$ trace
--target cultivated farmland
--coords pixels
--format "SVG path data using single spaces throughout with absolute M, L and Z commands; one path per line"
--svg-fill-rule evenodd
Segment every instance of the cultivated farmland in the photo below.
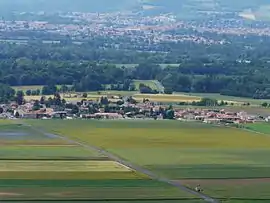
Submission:
M 168 178 L 175 182 L 184 184 L 188 187 L 193 188 L 198 184 L 201 184 L 204 193 L 212 197 L 232 203 L 249 202 L 265 202 L 270 201 L 270 161 L 269 157 L 270 153 L 270 136 L 254 133 L 239 129 L 212 126 L 207 124 L 173 121 L 90 121 L 75 120 L 71 121 L 28 121 L 32 125 L 50 132 L 54 134 L 64 135 L 70 139 L 78 141 L 85 144 L 89 144 L 97 146 L 121 157 L 126 160 L 150 170 L 159 176 Z
M 32 127 L 24 123 L 16 121 L 0 120 L 0 153 L 1 157 L 0 162 L 0 200 L 7 200 L 89 200 L 93 201 L 100 200 L 128 201 L 137 200 L 159 202 L 174 202 L 175 199 L 179 202 L 197 203 L 202 201 L 197 197 L 164 183 L 153 180 L 143 174 L 112 160 L 103 154 L 57 136 L 49 123 L 36 123 L 48 125 L 48 131 L 41 131 L 40 128 Z M 61 124 L 67 125 L 62 120 Z

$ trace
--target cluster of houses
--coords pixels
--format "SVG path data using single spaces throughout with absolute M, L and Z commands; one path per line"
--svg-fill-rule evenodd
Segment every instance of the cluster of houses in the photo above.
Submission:
M 238 124 L 245 123 L 252 123 L 256 121 L 260 121 L 264 119 L 263 118 L 259 116 L 254 115 L 250 115 L 243 111 L 239 112 L 233 112 L 227 111 L 223 109 L 218 110 L 206 109 L 186 109 L 182 110 L 176 111 L 175 115 L 176 119 L 181 120 L 194 120 L 201 121 L 205 123 L 210 123 L 214 124 L 219 123 L 229 123 L 227 124 L 234 123 Z
M 168 110 L 173 111 L 173 115 L 170 119 L 189 121 L 197 121 L 214 124 L 221 123 L 227 123 L 225 124 L 235 123 L 239 124 L 244 123 L 250 123 L 263 120 L 267 121 L 270 119 L 255 115 L 250 115 L 245 112 L 231 112 L 224 109 L 215 109 L 217 110 L 201 108 L 182 108 L 174 107 L 174 108 L 148 101 L 136 103 L 127 102 L 119 103 L 115 102 L 104 105 L 100 105 L 99 101 L 85 100 L 79 104 L 73 104 L 77 109 L 76 113 L 70 108 L 66 108 L 59 110 L 56 105 L 49 108 L 43 105 L 37 110 L 33 110 L 34 102 L 33 100 L 22 105 L 18 105 L 15 103 L 1 105 L 2 113 L 0 111 L 0 118 L 13 118 L 36 119 L 51 119 L 55 118 L 68 119 L 154 119 L 156 120 L 167 119 L 164 115 Z

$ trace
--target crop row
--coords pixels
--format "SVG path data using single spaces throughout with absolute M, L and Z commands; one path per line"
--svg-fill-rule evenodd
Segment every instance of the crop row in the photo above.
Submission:
M 45 179 L 52 180 L 67 180 L 65 179 L 71 180 L 86 179 L 86 180 L 113 179 L 138 179 L 147 178 L 147 177 L 141 174 L 139 174 L 135 172 L 76 172 L 46 171 L 41 171 L 43 172 L 35 171 L 10 171 L 12 172 L 7 171 L 3 171 L 1 172 L 0 173 L 0 179 L 5 180 L 14 179 L 35 180 L 41 180 Z

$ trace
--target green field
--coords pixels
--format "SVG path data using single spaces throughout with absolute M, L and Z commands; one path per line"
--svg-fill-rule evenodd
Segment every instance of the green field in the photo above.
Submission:
M 246 125 L 247 129 L 249 129 L 257 132 L 266 134 L 267 136 L 267 133 L 270 137 L 270 123 L 264 122 L 260 122 L 262 123 L 258 123 L 248 124 Z
M 139 85 L 142 84 L 143 84 L 149 87 L 153 90 L 158 90 L 156 91 L 162 92 L 164 91 L 164 87 L 163 86 L 159 81 L 155 80 L 134 80 L 133 82 L 137 91 L 139 91 Z
M 0 199 L 3 200 L 104 200 L 121 200 L 125 201 L 132 200 L 140 200 L 144 201 L 148 199 L 158 201 L 174 199 L 185 202 L 201 202 L 198 198 L 167 184 L 152 180 L 140 173 L 111 160 L 104 155 L 96 151 L 71 142 L 58 137 L 50 133 L 44 132 L 18 121 L 0 120 Z
M 162 84 L 156 80 L 134 80 L 134 84 L 137 91 L 116 91 L 110 90 L 104 91 L 88 92 L 88 99 L 96 100 L 102 96 L 115 96 L 119 95 L 124 96 L 134 96 L 135 99 L 141 102 L 144 97 L 152 101 L 157 102 L 172 103 L 187 102 L 198 101 L 204 97 L 216 99 L 220 101 L 222 100 L 229 103 L 233 103 L 237 106 L 240 106 L 245 103 L 250 103 L 251 107 L 247 107 L 247 111 L 253 111 L 254 107 L 256 112 L 258 106 L 265 102 L 270 103 L 270 100 L 264 99 L 261 100 L 255 99 L 238 97 L 228 96 L 218 94 L 206 93 L 176 93 L 172 95 L 160 94 L 155 95 L 151 94 L 139 94 L 139 87 L 140 83 L 144 84 L 150 87 L 154 90 L 156 90 L 160 92 L 164 92 L 164 88 Z M 20 90 L 25 91 L 29 89 L 31 90 L 42 89 L 42 86 L 16 86 L 12 87 L 17 91 Z M 68 101 L 79 101 L 83 98 L 77 97 L 73 97 L 69 98 L 62 95 L 60 96 L 64 97 Z M 25 96 L 25 100 L 39 100 L 41 96 L 34 96 Z M 259 111 L 266 113 L 270 113 L 270 108 L 259 108 Z M 53 95 L 48 95 L 45 97 L 53 97 Z M 73 96 L 77 93 L 72 94 Z M 60 86 L 57 87 L 60 88 Z
M 98 146 L 120 156 L 125 159 L 149 169 L 162 177 L 166 177 L 176 181 L 180 181 L 191 187 L 195 187 L 198 182 L 186 182 L 190 180 L 198 181 L 204 189 L 206 194 L 222 199 L 231 199 L 225 202 L 244 202 L 262 200 L 270 200 L 270 195 L 266 191 L 270 191 L 270 161 L 269 157 L 270 153 L 270 136 L 254 133 L 238 129 L 219 127 L 198 123 L 184 123 L 177 121 L 84 121 L 77 120 L 69 121 L 38 121 L 27 121 L 35 126 L 43 128 L 53 133 L 64 135 L 70 138 L 84 143 Z M 244 179 L 251 181 L 246 185 L 242 185 L 238 187 L 233 181 L 240 181 Z M 223 184 L 222 180 L 227 180 L 229 183 Z M 211 183 L 212 179 L 221 181 Z M 253 191 L 246 195 L 244 191 Z
M 201 98 L 199 97 L 183 95 L 175 95 L 157 94 L 134 94 L 133 97 L 135 99 L 138 101 L 142 101 L 144 99 L 149 99 L 151 101 L 156 102 L 171 103 L 188 102 L 196 101 L 200 101 Z
M 41 85 L 34 85 L 30 86 L 13 86 L 12 88 L 16 91 L 22 91 L 26 92 L 28 90 L 35 90 L 40 89 L 40 90 L 44 87 Z
M 270 103 L 270 100 L 268 99 L 256 99 L 248 98 L 238 97 L 222 95 L 215 93 L 176 93 L 179 94 L 189 96 L 203 97 L 216 99 L 219 100 L 229 101 L 233 102 L 244 103 L 250 103 L 252 105 L 260 105 L 264 102 Z

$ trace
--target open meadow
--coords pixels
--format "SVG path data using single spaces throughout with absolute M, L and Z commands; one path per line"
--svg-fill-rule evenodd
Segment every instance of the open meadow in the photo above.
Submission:
M 260 122 L 256 123 L 248 124 L 245 125 L 247 129 L 258 132 L 263 134 L 268 135 L 270 136 L 270 123 L 266 122 Z
M 140 200 L 142 201 L 153 200 L 153 202 L 174 202 L 173 199 L 181 202 L 196 203 L 202 202 L 197 197 L 173 187 L 168 184 L 156 181 L 143 174 L 133 170 L 97 151 L 87 148 L 58 136 L 53 133 L 53 129 L 48 126 L 48 132 L 42 131 L 23 122 L 19 121 L 0 120 L 0 200 L 23 200 L 21 201 L 35 200 L 39 201 L 43 200 L 82 200 L 95 201 L 102 200 L 127 201 Z M 46 124 L 41 122 L 40 125 Z
M 210 196 L 230 203 L 251 202 L 270 202 L 270 161 L 269 157 L 270 153 L 270 136 L 254 133 L 239 129 L 220 127 L 200 123 L 171 121 L 93 121 L 81 120 L 63 121 L 59 120 L 55 121 L 48 120 L 44 121 L 30 120 L 26 123 L 29 123 L 38 128 L 42 128 L 50 133 L 62 135 L 85 144 L 94 145 L 99 147 L 119 156 L 124 159 L 152 171 L 160 177 L 165 177 L 176 182 L 184 184 L 188 187 L 193 188 L 199 183 L 202 187 L 204 193 Z
M 203 97 L 210 98 L 214 99 L 221 100 L 238 104 L 249 103 L 251 104 L 249 105 L 253 105 L 257 106 L 260 105 L 265 102 L 270 103 L 270 100 L 268 99 L 254 99 L 250 98 L 238 97 L 231 96 L 221 95 L 217 93 L 177 93 L 177 94 L 189 96 L 193 96 L 202 98 Z

